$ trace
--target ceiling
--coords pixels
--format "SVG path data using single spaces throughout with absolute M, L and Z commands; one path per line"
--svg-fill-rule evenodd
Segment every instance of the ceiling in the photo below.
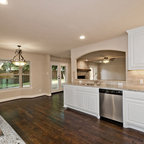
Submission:
M 136 27 L 144 25 L 144 0 L 28 0 L 8 0 L 9 4 L 5 6 L 0 4 L 0 48 L 11 49 L 15 49 L 17 44 L 21 44 L 24 51 L 39 53 L 48 53 L 55 56 L 64 57 L 70 57 L 70 49 L 107 39 L 124 34 L 126 30 Z M 82 34 L 86 36 L 86 40 L 80 40 L 79 37 Z

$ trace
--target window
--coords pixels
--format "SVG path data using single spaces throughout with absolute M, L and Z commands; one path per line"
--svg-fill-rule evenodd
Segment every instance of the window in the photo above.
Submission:
M 18 67 L 13 64 L 9 61 L 5 60 L 0 60 L 0 89 L 10 88 L 14 88 L 18 87 L 22 88 L 23 87 L 30 87 L 30 63 L 28 62 L 25 66 L 21 67 Z

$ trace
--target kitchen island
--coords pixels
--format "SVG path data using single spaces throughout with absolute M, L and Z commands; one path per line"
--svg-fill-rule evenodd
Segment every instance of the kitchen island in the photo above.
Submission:
M 144 87 L 140 86 L 131 86 L 125 85 L 126 86 L 111 85 L 98 85 L 100 86 L 95 85 L 91 85 L 73 84 L 65 84 L 64 87 L 64 106 L 65 108 L 69 108 L 89 114 L 94 116 L 98 118 L 99 120 L 100 116 L 100 102 L 99 89 L 101 88 L 105 89 L 120 90 L 123 92 L 123 99 L 122 103 L 123 109 L 123 126 L 126 128 L 131 128 L 142 131 L 144 132 Z

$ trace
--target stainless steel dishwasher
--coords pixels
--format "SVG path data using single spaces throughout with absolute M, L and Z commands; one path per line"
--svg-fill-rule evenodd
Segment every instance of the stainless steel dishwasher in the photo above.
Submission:
M 123 120 L 123 116 L 122 103 L 122 95 L 123 95 L 122 91 L 118 90 L 102 89 L 99 90 L 100 94 L 100 116 L 106 118 L 117 121 L 117 122 L 121 122 L 122 124 Z

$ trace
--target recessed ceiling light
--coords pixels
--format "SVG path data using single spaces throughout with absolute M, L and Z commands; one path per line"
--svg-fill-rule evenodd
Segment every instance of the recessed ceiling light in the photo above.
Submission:
M 0 4 L 5 5 L 9 4 L 8 3 L 8 1 L 6 0 L 0 0 Z
M 81 40 L 85 39 L 85 37 L 86 36 L 82 35 L 80 37 Z

